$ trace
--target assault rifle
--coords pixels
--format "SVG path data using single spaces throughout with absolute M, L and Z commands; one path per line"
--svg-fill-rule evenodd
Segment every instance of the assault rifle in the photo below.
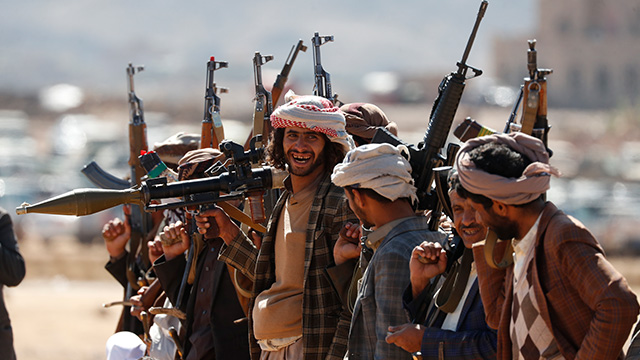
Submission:
M 436 228 L 439 218 L 438 209 L 443 205 L 432 185 L 436 178 L 436 169 L 452 161 L 451 155 L 446 158 L 440 153 L 444 146 L 465 86 L 465 81 L 481 75 L 483 71 L 465 64 L 472 46 L 480 23 L 489 4 L 486 0 L 481 3 L 474 26 L 461 60 L 457 64 L 458 69 L 443 78 L 438 89 L 438 95 L 432 107 L 426 132 L 423 141 L 416 146 L 408 145 L 385 129 L 377 129 L 371 143 L 389 143 L 393 145 L 405 145 L 409 151 L 409 161 L 412 167 L 412 173 L 417 191 L 419 210 L 433 210 L 429 225 L 432 229 Z M 473 76 L 467 78 L 467 72 L 470 68 L 474 72 Z M 455 148 L 448 151 L 455 156 Z
M 207 63 L 207 71 L 205 95 L 204 115 L 202 122 L 202 128 L 200 148 L 210 148 L 208 147 L 218 148 L 219 144 L 224 138 L 224 131 L 220 113 L 220 99 L 217 95 L 217 89 L 222 93 L 226 93 L 228 89 L 222 88 L 218 89 L 214 81 L 214 72 L 219 69 L 228 67 L 228 62 L 216 61 L 213 55 Z
M 252 164 L 261 162 L 263 157 L 261 148 L 244 151 L 243 146 L 228 140 L 223 140 L 220 144 L 221 150 L 230 163 L 227 169 L 215 176 L 199 179 L 180 181 L 169 183 L 166 178 L 159 178 L 149 179 L 136 186 L 121 190 L 99 189 L 76 189 L 55 197 L 33 204 L 24 203 L 16 209 L 16 214 L 38 213 L 83 216 L 99 212 L 112 207 L 124 204 L 133 204 L 142 207 L 148 212 L 183 207 L 195 206 L 229 200 L 245 198 L 254 191 L 259 191 L 267 189 L 280 188 L 288 172 L 265 166 L 258 168 L 252 168 Z M 152 200 L 175 198 L 186 198 L 192 194 L 212 194 L 205 199 L 185 200 L 162 204 L 151 204 Z M 207 169 L 207 174 L 219 173 L 219 168 Z
M 82 169 L 83 174 L 96 185 L 104 189 L 123 189 L 140 185 L 146 173 L 139 160 L 139 154 L 148 150 L 146 127 L 142 100 L 136 94 L 134 88 L 134 75 L 143 70 L 143 66 L 133 66 L 130 62 L 126 69 L 128 80 L 128 100 L 130 108 L 129 137 L 129 158 L 128 163 L 131 171 L 129 181 L 118 178 L 106 172 L 96 162 L 91 162 Z M 147 213 L 138 205 L 134 203 L 131 207 L 131 213 L 128 219 L 131 226 L 131 235 L 129 243 L 129 252 L 127 260 L 127 276 L 130 286 L 135 291 L 145 284 L 145 272 L 150 266 L 148 255 L 146 238 L 153 226 L 151 215 Z M 140 259 L 142 264 L 135 264 Z
M 535 48 L 536 40 L 528 40 L 529 48 L 527 52 L 527 65 L 529 76 L 524 79 L 524 85 L 520 85 L 520 90 L 509 117 L 506 122 L 503 133 L 508 133 L 516 131 L 522 132 L 536 137 L 542 140 L 551 156 L 553 152 L 548 147 L 548 133 L 550 129 L 547 117 L 547 87 L 546 76 L 552 73 L 553 69 L 539 69 L 537 66 L 537 52 Z M 458 125 L 454 131 L 454 135 L 463 142 L 475 137 L 497 133 L 497 131 L 480 124 L 470 118 L 466 118 L 462 123 Z M 522 110 L 520 124 L 516 119 L 518 110 L 522 103 Z
M 268 133 L 270 125 L 270 116 L 273 111 L 271 92 L 265 89 L 262 82 L 262 75 L 261 66 L 274 59 L 272 55 L 261 55 L 260 52 L 255 52 L 253 60 L 255 90 L 256 90 L 254 111 L 253 120 L 253 136 L 256 137 L 256 142 L 258 147 L 264 147 L 268 141 Z
M 329 73 L 325 71 L 321 63 L 320 46 L 328 42 L 334 41 L 334 35 L 326 36 L 319 36 L 319 32 L 315 32 L 314 37 L 311 39 L 313 47 L 314 74 L 315 78 L 314 87 L 314 95 L 323 97 L 332 101 L 337 106 L 343 105 L 338 99 L 338 95 L 332 93 L 332 87 Z
M 269 140 L 270 134 L 272 130 L 270 122 L 270 116 L 272 109 L 276 107 L 287 80 L 291 69 L 300 51 L 306 52 L 307 48 L 300 39 L 297 44 L 293 46 L 281 71 L 277 76 L 272 86 L 272 90 L 269 96 L 271 97 L 270 111 L 262 116 L 258 110 L 258 98 L 265 97 L 268 92 L 262 85 L 262 77 L 260 68 L 256 64 L 256 59 L 254 56 L 254 81 L 256 85 L 256 105 L 254 109 L 254 126 L 245 142 L 245 150 L 249 149 L 249 144 L 254 135 L 255 130 L 262 128 L 262 133 L 261 144 L 266 145 Z M 257 124 L 256 120 L 262 117 L 264 120 L 263 125 Z M 263 57 L 259 66 L 270 60 Z M 263 106 L 266 100 L 262 100 Z
M 293 45 L 283 67 L 281 71 L 277 76 L 275 81 L 272 87 L 272 97 L 273 107 L 275 108 L 279 100 L 281 94 L 288 79 L 289 74 L 293 64 L 295 61 L 297 56 L 300 51 L 306 52 L 307 46 L 304 45 L 302 40 L 299 40 L 296 45 Z

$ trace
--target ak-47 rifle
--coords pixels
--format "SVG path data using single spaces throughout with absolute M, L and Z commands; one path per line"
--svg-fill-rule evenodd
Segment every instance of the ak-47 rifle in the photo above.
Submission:
M 307 46 L 304 45 L 302 40 L 300 39 L 295 46 L 293 45 L 283 67 L 281 71 L 277 76 L 271 90 L 272 96 L 273 107 L 275 108 L 279 100 L 281 94 L 288 79 L 288 76 L 299 52 L 301 51 L 306 52 Z
M 508 133 L 516 131 L 525 133 L 536 137 L 542 140 L 551 156 L 552 152 L 548 147 L 548 133 L 551 127 L 548 125 L 547 112 L 547 87 L 546 76 L 552 73 L 553 69 L 539 69 L 537 66 L 537 52 L 535 48 L 536 40 L 528 40 L 529 47 L 527 54 L 527 65 L 529 76 L 524 79 L 524 85 L 520 85 L 520 90 L 509 117 L 504 128 L 503 133 Z M 462 123 L 458 125 L 454 131 L 455 136 L 463 142 L 475 137 L 497 133 L 497 131 L 482 125 L 467 117 Z M 519 124 L 516 119 L 518 110 L 520 106 L 522 102 L 522 110 L 520 122 Z
M 465 64 L 472 46 L 480 23 L 488 5 L 488 1 L 482 1 L 473 29 L 461 60 L 457 64 L 458 70 L 444 77 L 438 88 L 438 95 L 433 105 L 424 139 L 418 146 L 408 145 L 385 129 L 377 129 L 371 143 L 390 143 L 396 146 L 402 144 L 409 149 L 409 160 L 413 170 L 412 173 L 417 191 L 419 210 L 431 210 L 430 227 L 436 229 L 440 215 L 438 211 L 443 203 L 437 194 L 438 189 L 433 189 L 432 185 L 436 179 L 436 169 L 452 162 L 456 149 L 450 149 L 448 158 L 444 158 L 440 153 L 444 147 L 467 80 L 481 75 L 482 71 Z M 470 68 L 474 72 L 473 76 L 467 78 L 467 72 Z
M 256 93 L 253 120 L 253 137 L 256 138 L 256 146 L 261 147 L 267 144 L 268 139 L 267 137 L 268 125 L 273 108 L 271 93 L 263 87 L 262 76 L 261 66 L 274 59 L 272 55 L 261 55 L 260 52 L 255 52 L 253 60 L 254 78 L 255 89 Z
M 550 129 L 547 117 L 547 85 L 546 76 L 552 73 L 553 69 L 541 69 L 537 67 L 537 52 L 535 48 L 536 40 L 528 40 L 529 48 L 527 52 L 527 65 L 529 77 L 524 79 L 523 106 L 519 130 L 512 124 L 508 132 L 516 130 L 540 138 L 548 149 L 548 133 Z
M 101 169 L 97 163 L 91 162 L 82 169 L 83 174 L 96 185 L 104 189 L 124 189 L 134 186 L 139 186 L 146 173 L 139 160 L 140 153 L 148 151 L 146 127 L 142 100 L 136 94 L 134 88 L 134 75 L 144 69 L 143 65 L 135 67 L 130 63 L 126 69 L 128 80 L 128 100 L 130 107 L 129 138 L 129 158 L 128 163 L 131 171 L 129 181 L 118 178 Z M 129 252 L 127 260 L 127 277 L 133 291 L 137 291 L 141 286 L 146 284 L 145 272 L 150 266 L 148 255 L 146 237 L 154 225 L 150 215 L 139 206 L 134 204 L 131 208 L 131 213 L 128 219 L 131 226 L 131 235 L 129 243 Z
M 297 44 L 293 46 L 281 71 L 277 76 L 270 93 L 262 85 L 262 81 L 261 66 L 272 59 L 271 55 L 258 59 L 254 55 L 254 81 L 256 89 L 256 103 L 254 109 L 254 126 L 245 142 L 244 149 L 249 150 L 251 141 L 254 136 L 261 133 L 262 137 L 258 145 L 266 145 L 269 139 L 272 130 L 269 117 L 273 109 L 277 106 L 281 94 L 288 79 L 288 76 L 300 50 L 306 52 L 307 48 L 300 39 Z M 267 105 L 268 110 L 263 113 L 265 107 L 264 103 L 268 103 L 267 96 L 270 98 L 270 104 Z M 265 120 L 262 125 L 256 123 L 261 117 Z
M 220 113 L 220 99 L 217 95 L 217 89 L 222 93 L 227 93 L 227 88 L 217 88 L 214 79 L 214 72 L 219 69 L 228 67 L 228 62 L 216 61 L 213 55 L 207 63 L 207 73 L 205 93 L 204 116 L 202 122 L 202 128 L 200 148 L 218 148 L 219 144 L 224 138 L 224 131 Z
M 328 42 L 334 41 L 334 35 L 324 36 L 319 36 L 319 32 L 315 32 L 314 37 L 311 39 L 313 47 L 314 74 L 315 78 L 314 87 L 314 95 L 323 97 L 332 101 L 337 106 L 341 106 L 342 104 L 338 99 L 338 95 L 332 93 L 332 87 L 329 73 L 325 71 L 321 63 L 320 46 Z

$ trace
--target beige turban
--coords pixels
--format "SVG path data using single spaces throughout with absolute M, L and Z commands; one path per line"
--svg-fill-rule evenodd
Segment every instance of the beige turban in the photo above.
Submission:
M 483 195 L 493 200 L 499 201 L 509 205 L 515 205 L 524 204 L 534 200 L 549 189 L 551 175 L 560 176 L 560 172 L 554 167 L 549 164 L 549 155 L 542 141 L 536 138 L 520 132 L 506 134 L 496 134 L 475 138 L 467 141 L 465 145 L 458 151 L 455 164 L 461 185 L 471 193 Z M 478 146 L 492 142 L 506 145 L 515 151 L 530 159 L 532 163 L 527 166 L 519 178 L 507 178 L 478 169 L 470 158 L 469 152 Z
M 416 191 L 411 174 L 411 167 L 409 163 L 403 156 L 401 152 L 407 149 L 403 146 L 396 147 L 385 143 L 379 144 L 368 144 L 360 146 L 348 152 L 343 161 L 335 166 L 331 178 L 334 184 L 341 187 L 358 185 L 358 187 L 371 189 L 383 196 L 393 201 L 399 198 L 410 198 L 413 204 L 417 200 Z
M 345 131 L 345 119 L 339 108 L 334 106 L 330 100 L 318 96 L 307 95 L 303 96 L 296 96 L 290 101 L 274 110 L 270 118 L 273 129 L 288 127 L 297 127 L 309 129 L 327 135 L 330 141 L 340 144 L 343 148 L 345 153 L 354 147 L 353 138 Z
M 396 123 L 390 122 L 384 112 L 377 105 L 366 103 L 352 103 L 341 106 L 340 109 L 345 115 L 347 132 L 370 142 L 378 128 L 385 128 L 395 135 L 398 136 L 398 131 Z

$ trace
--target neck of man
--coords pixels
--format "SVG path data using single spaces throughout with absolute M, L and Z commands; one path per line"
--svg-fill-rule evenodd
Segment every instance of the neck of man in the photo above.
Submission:
M 537 220 L 540 214 L 543 210 L 545 206 L 545 202 L 540 199 L 534 202 L 528 206 L 518 208 L 516 221 L 518 222 L 518 238 L 515 240 L 521 240 L 530 230 Z
M 290 176 L 291 188 L 291 192 L 294 194 L 304 189 L 312 184 L 320 177 L 324 176 L 325 172 L 324 171 L 324 166 L 319 166 L 321 167 L 315 168 L 313 172 L 307 175 L 303 176 L 299 176 L 292 174 Z
M 373 225 L 377 228 L 396 220 L 416 215 L 409 202 L 403 199 L 399 199 L 389 203 L 375 202 L 371 207 L 371 218 Z

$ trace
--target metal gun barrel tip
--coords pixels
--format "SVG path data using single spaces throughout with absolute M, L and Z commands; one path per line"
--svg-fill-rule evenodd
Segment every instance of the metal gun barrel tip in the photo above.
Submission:
M 22 215 L 27 214 L 27 207 L 32 206 L 28 203 L 24 202 L 19 206 L 21 207 L 17 207 L 16 210 L 17 215 Z

